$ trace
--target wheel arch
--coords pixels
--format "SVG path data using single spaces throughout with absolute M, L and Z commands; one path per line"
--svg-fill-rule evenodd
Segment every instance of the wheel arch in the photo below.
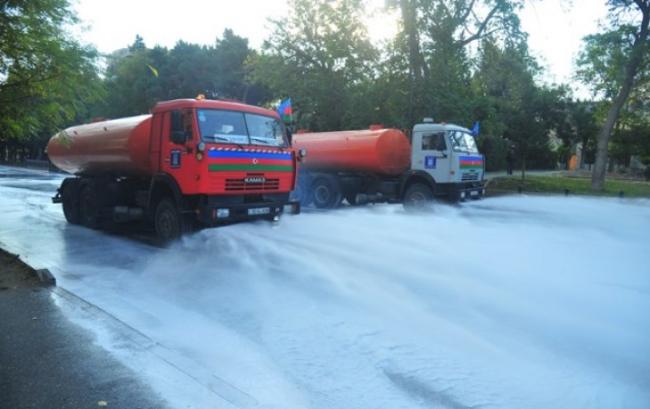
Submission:
M 183 196 L 179 186 L 175 179 L 166 174 L 156 174 L 151 179 L 148 198 L 147 209 L 151 212 L 158 202 L 164 197 L 170 197 L 180 210 L 183 206 Z
M 400 199 L 403 199 L 405 193 L 409 186 L 415 183 L 421 183 L 427 186 L 435 193 L 436 187 L 436 182 L 434 178 L 428 173 L 420 170 L 413 170 L 415 171 L 410 171 L 403 175 L 400 187 L 399 195 Z

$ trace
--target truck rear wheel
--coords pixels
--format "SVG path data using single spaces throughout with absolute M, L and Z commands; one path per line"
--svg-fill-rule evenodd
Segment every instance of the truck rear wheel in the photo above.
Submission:
M 83 226 L 94 229 L 99 227 L 98 216 L 98 204 L 96 198 L 96 193 L 91 185 L 87 185 L 82 188 L 79 200 L 79 207 L 80 221 Z
M 161 242 L 166 243 L 180 237 L 183 229 L 181 215 L 173 201 L 168 198 L 164 198 L 159 201 L 156 207 L 154 217 L 154 227 L 156 235 Z
M 79 199 L 79 192 L 78 185 L 74 179 L 66 179 L 60 188 L 63 212 L 68 223 L 73 224 L 80 224 L 81 220 L 80 216 Z
M 317 178 L 312 184 L 312 189 L 311 198 L 313 203 L 317 208 L 324 209 L 336 208 L 342 202 L 342 193 L 335 177 L 330 175 L 326 175 Z
M 403 200 L 403 204 L 405 208 L 410 209 L 422 209 L 433 200 L 433 193 L 432 189 L 428 186 L 422 183 L 412 183 L 406 190 Z
M 349 205 L 354 206 L 359 206 L 360 204 L 358 200 L 357 202 L 357 194 L 358 193 L 354 192 L 346 195 L 345 198 Z

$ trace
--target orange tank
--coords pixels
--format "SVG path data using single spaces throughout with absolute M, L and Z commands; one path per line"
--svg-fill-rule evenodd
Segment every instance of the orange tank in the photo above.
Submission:
M 408 138 L 401 131 L 394 129 L 364 130 L 340 131 L 316 133 L 299 133 L 293 135 L 293 146 L 298 149 L 303 148 L 307 150 L 307 155 L 301 164 L 306 168 L 312 170 L 326 170 L 364 172 L 388 175 L 398 175 L 409 169 L 411 148 Z
M 47 150 L 51 162 L 60 169 L 72 174 L 90 176 L 105 174 L 120 176 L 147 175 L 154 173 L 149 156 L 149 151 L 151 120 L 151 114 L 99 122 L 67 128 L 53 136 L 48 143 Z

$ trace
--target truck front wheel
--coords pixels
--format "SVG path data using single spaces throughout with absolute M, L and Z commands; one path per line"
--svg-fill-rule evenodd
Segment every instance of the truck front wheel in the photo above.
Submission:
M 403 204 L 405 208 L 410 209 L 422 209 L 433 200 L 433 193 L 432 189 L 428 186 L 422 183 L 412 183 L 406 190 L 403 200 Z
M 180 237 L 182 230 L 182 221 L 180 213 L 172 200 L 168 198 L 164 198 L 157 203 L 154 218 L 154 227 L 157 237 L 164 243 L 166 243 Z

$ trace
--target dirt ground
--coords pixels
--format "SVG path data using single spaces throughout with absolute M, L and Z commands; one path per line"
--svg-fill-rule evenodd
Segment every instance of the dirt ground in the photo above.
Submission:
M 34 270 L 21 261 L 17 255 L 12 254 L 0 249 L 0 291 L 9 289 L 42 286 Z

